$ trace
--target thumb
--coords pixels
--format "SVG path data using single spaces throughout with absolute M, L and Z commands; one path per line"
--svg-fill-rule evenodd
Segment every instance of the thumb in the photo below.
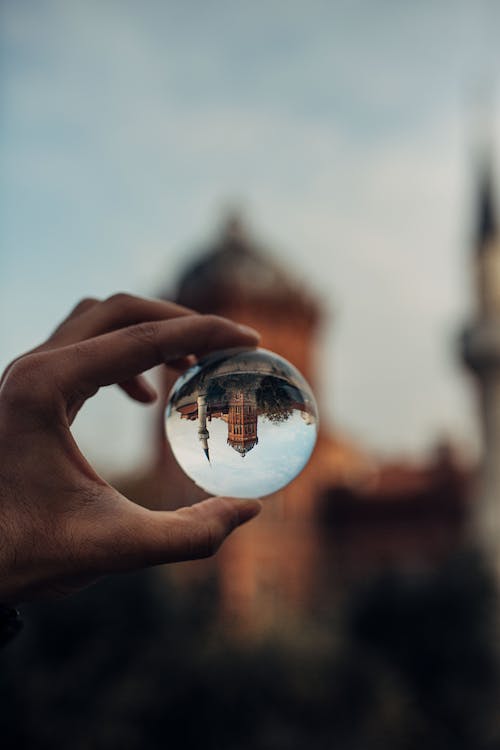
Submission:
M 262 507 L 260 501 L 214 497 L 191 506 L 172 511 L 153 511 L 127 502 L 127 511 L 116 518 L 110 529 L 102 525 L 98 547 L 104 559 L 93 561 L 105 572 L 124 570 L 153 565 L 197 559 L 213 555 L 228 535 L 236 528 L 258 515 Z M 109 536 L 109 545 L 102 537 L 103 533 Z

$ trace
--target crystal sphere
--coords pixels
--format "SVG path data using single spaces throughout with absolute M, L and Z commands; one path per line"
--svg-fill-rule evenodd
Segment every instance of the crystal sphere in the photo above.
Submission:
M 166 411 L 166 431 L 174 456 L 185 473 L 199 486 L 210 494 L 246 498 L 260 497 L 277 491 L 296 477 L 308 462 L 316 441 L 318 426 L 317 406 L 309 385 L 295 367 L 283 358 L 267 350 L 238 348 L 214 352 L 186 371 L 175 383 L 170 394 Z

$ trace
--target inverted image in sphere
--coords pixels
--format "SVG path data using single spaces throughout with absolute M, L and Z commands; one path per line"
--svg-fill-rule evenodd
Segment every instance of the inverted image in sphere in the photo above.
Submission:
M 278 355 L 263 349 L 231 349 L 213 353 L 185 372 L 173 386 L 166 410 L 167 435 L 175 457 L 182 469 L 197 485 L 211 494 L 247 498 L 260 497 L 276 492 L 296 477 L 308 462 L 316 441 L 318 425 L 317 407 L 309 385 L 295 367 Z

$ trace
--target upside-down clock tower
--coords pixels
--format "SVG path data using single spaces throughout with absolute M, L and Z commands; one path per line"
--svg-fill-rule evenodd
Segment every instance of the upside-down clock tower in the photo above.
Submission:
M 476 308 L 475 319 L 465 332 L 463 338 L 463 354 L 465 362 L 477 377 L 480 402 L 483 439 L 481 472 L 477 498 L 472 507 L 472 525 L 475 542 L 486 557 L 488 563 L 500 578 L 500 238 L 495 199 L 491 159 L 484 159 L 480 173 L 474 265 L 476 278 Z

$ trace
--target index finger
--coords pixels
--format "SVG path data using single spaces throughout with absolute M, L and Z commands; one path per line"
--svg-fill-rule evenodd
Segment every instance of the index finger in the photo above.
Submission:
M 188 355 L 202 356 L 213 350 L 244 346 L 253 347 L 258 344 L 259 334 L 251 328 L 239 325 L 225 318 L 209 315 L 188 315 L 165 321 L 154 321 L 125 328 L 66 347 L 48 352 L 42 357 L 53 357 L 51 369 L 63 394 L 70 400 L 76 393 L 79 397 L 88 397 L 101 387 L 129 379 L 159 364 L 177 360 Z

